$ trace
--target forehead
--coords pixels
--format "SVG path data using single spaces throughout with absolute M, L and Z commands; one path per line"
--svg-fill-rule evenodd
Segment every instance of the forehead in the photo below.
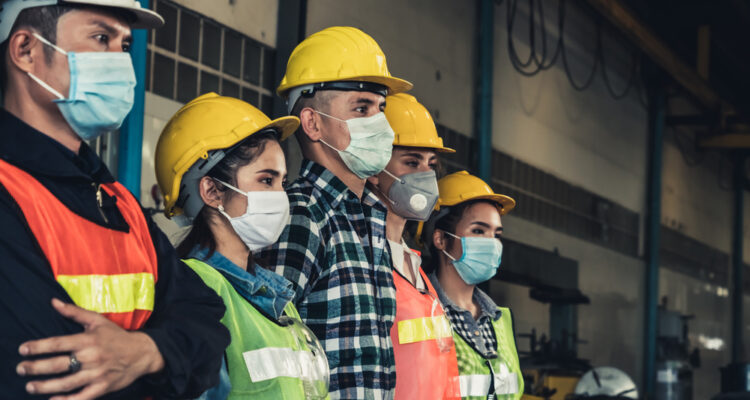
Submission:
M 476 221 L 484 222 L 494 226 L 501 226 L 501 219 L 499 211 L 496 205 L 489 201 L 480 201 L 467 207 L 464 212 L 462 219 L 462 222 L 469 223 Z

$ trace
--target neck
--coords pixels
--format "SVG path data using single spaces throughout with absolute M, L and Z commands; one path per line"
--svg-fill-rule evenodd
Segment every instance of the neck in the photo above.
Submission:
M 47 107 L 43 107 L 38 105 L 36 100 L 31 97 L 29 88 L 21 88 L 11 84 L 6 91 L 4 99 L 4 108 L 9 112 L 33 128 L 42 133 L 55 140 L 76 154 L 78 154 L 81 144 L 81 140 L 78 136 L 72 129 L 64 118 L 55 104 L 50 101 Z M 26 77 L 26 81 L 30 81 L 30 78 Z
M 304 144 L 307 148 L 303 149 L 303 155 L 310 160 L 315 162 L 321 165 L 327 169 L 344 183 L 347 187 L 361 199 L 362 197 L 366 180 L 360 178 L 349 169 L 334 150 L 326 148 L 324 144 L 317 142 L 308 142 Z
M 392 210 L 390 201 L 383 195 L 378 187 L 375 191 L 376 196 L 388 207 L 388 212 L 386 216 L 386 238 L 389 240 L 400 243 L 405 229 L 406 219 L 396 213 Z
M 450 263 L 447 257 L 442 252 L 439 256 L 439 264 L 437 272 L 437 277 L 441 287 L 447 296 L 458 306 L 471 312 L 474 308 L 473 296 L 475 285 L 466 284 Z
M 247 270 L 247 266 L 249 251 L 244 243 L 235 232 L 229 223 L 224 218 L 220 216 L 224 220 L 216 221 L 220 217 L 215 217 L 211 224 L 211 228 L 216 244 L 216 250 L 228 259 L 241 268 Z

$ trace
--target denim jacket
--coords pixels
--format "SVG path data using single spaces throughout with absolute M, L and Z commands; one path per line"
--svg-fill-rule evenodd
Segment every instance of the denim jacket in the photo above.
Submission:
M 254 274 L 242 269 L 217 251 L 208 258 L 208 249 L 196 247 L 189 254 L 188 258 L 193 258 L 204 262 L 219 271 L 239 294 L 255 307 L 267 315 L 277 319 L 283 315 L 283 310 L 292 299 L 294 295 L 290 282 L 281 276 L 263 268 L 256 264 Z M 202 394 L 197 400 L 226 400 L 231 390 L 231 386 L 225 360 L 224 360 L 220 374 L 220 383 Z

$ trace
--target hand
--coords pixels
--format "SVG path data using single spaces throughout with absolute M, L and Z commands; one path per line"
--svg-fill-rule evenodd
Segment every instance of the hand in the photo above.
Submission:
M 29 382 L 26 387 L 27 392 L 34 394 L 54 394 L 80 389 L 77 393 L 66 396 L 55 396 L 50 400 L 74 400 L 93 399 L 107 393 L 124 388 L 143 375 L 157 372 L 164 368 L 164 361 L 156 345 L 149 336 L 141 332 L 128 332 L 98 313 L 86 310 L 71 304 L 67 304 L 57 299 L 52 299 L 52 305 L 60 314 L 77 322 L 85 328 L 84 333 L 47 338 L 23 343 L 19 348 L 19 353 L 24 356 L 34 356 L 55 353 L 68 353 L 75 356 L 81 365 L 81 369 L 77 372 L 53 379 Z M 69 370 L 70 355 L 63 355 L 39 359 L 34 361 L 24 361 L 18 364 L 16 372 L 23 376 L 32 375 L 43 375 L 63 373 Z

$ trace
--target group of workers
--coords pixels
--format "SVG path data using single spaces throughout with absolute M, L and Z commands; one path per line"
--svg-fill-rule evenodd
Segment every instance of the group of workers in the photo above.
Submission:
M 502 257 L 502 217 L 516 205 L 512 198 L 494 192 L 485 181 L 462 171 L 437 179 L 440 154 L 454 152 L 443 145 L 430 114 L 408 91 L 413 85 L 390 75 L 382 49 L 369 35 L 353 27 L 330 27 L 308 37 L 293 50 L 277 94 L 287 100 L 289 116 L 272 120 L 247 102 L 207 92 L 183 106 L 163 128 L 155 153 L 156 176 L 164 198 L 166 215 L 192 227 L 175 249 L 85 142 L 118 128 L 132 107 L 135 77 L 128 52 L 132 29 L 160 27 L 163 18 L 132 0 L 3 0 L 0 12 L 0 40 L 3 53 L 0 168 L 0 306 L 4 330 L 0 334 L 0 398 L 88 399 L 92 398 L 309 399 L 519 399 L 524 391 L 509 308 L 499 307 L 477 285 L 495 276 Z M 304 157 L 298 179 L 286 186 L 286 159 L 280 143 L 295 133 Z M 419 222 L 416 239 L 424 246 L 422 254 L 405 241 L 407 221 Z

